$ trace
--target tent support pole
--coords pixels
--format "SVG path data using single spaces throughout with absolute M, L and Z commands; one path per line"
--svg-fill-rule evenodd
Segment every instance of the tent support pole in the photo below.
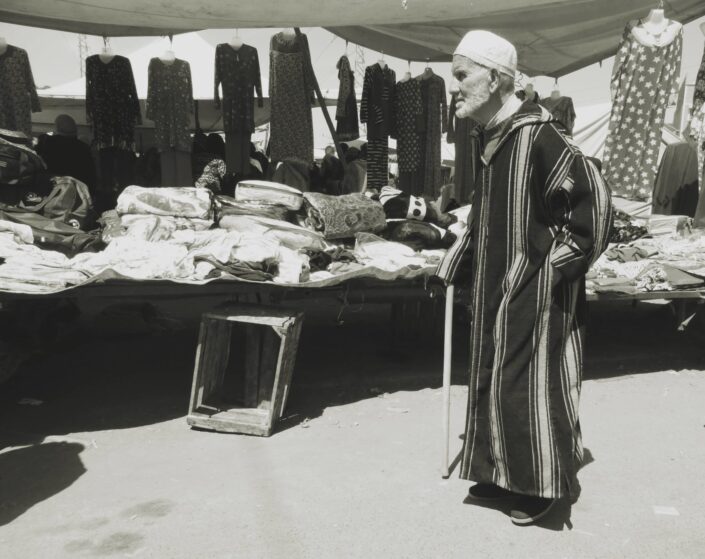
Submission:
M 301 39 L 306 52 L 306 62 L 309 66 L 308 70 L 313 79 L 313 83 L 318 102 L 321 108 L 336 148 L 337 155 L 341 162 L 344 162 L 344 155 L 342 152 L 336 131 L 329 113 L 312 66 L 310 53 L 308 49 L 308 43 L 302 40 L 302 33 L 298 27 L 294 27 L 295 35 Z

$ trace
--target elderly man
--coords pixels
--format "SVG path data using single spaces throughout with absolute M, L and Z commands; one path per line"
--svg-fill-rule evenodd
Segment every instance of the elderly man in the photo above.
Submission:
M 576 498 L 579 491 L 576 474 L 583 458 L 578 413 L 586 305 L 584 275 L 606 246 L 611 217 L 611 203 L 608 189 L 596 168 L 583 155 L 548 112 L 530 100 L 523 102 L 514 95 L 514 79 L 517 63 L 516 49 L 504 39 L 486 31 L 471 31 L 462 39 L 453 56 L 451 92 L 457 95 L 456 118 L 472 118 L 480 123 L 481 174 L 476 183 L 468 229 L 449 252 L 437 273 L 446 282 L 471 285 L 472 329 L 466 433 L 460 475 L 478 483 L 470 488 L 469 499 L 477 501 L 512 499 L 511 520 L 516 524 L 530 524 L 546 514 L 558 498 Z

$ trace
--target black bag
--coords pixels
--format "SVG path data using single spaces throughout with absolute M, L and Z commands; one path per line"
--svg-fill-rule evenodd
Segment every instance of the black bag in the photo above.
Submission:
M 8 130 L 0 129 L 0 186 L 9 186 L 24 185 L 34 182 L 38 174 L 46 169 L 44 162 L 38 154 L 31 148 L 32 140 L 22 133 Z

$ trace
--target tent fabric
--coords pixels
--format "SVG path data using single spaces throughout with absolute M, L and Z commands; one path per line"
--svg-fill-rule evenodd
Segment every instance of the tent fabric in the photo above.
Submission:
M 476 3 L 496 7 L 491 13 L 466 14 L 462 18 L 411 25 L 407 24 L 337 27 L 329 27 L 328 30 L 346 39 L 403 59 L 437 61 L 448 61 L 460 38 L 470 29 L 485 29 L 493 31 L 511 41 L 517 47 L 519 69 L 526 74 L 559 77 L 612 56 L 616 51 L 626 23 L 630 20 L 645 17 L 656 4 L 650 0 L 600 0 L 592 1 L 566 0 L 555 2 L 507 2 L 490 0 Z M 666 16 L 685 24 L 705 14 L 705 2 L 701 0 L 674 0 L 667 3 Z M 503 4 L 516 4 L 510 11 L 503 10 Z
M 657 4 L 652 0 L 476 0 L 376 0 L 367 2 L 298 0 L 261 0 L 257 2 L 228 2 L 224 0 L 202 0 L 190 3 L 173 0 L 83 0 L 3 0 L 0 19 L 5 22 L 87 34 L 113 36 L 162 35 L 210 28 L 313 27 L 324 27 L 343 38 L 389 55 L 410 60 L 449 61 L 458 40 L 470 28 L 483 28 L 499 33 L 515 44 L 519 53 L 519 69 L 530 75 L 546 75 L 558 77 L 615 54 L 626 21 L 643 17 Z M 705 14 L 705 2 L 701 0 L 670 0 L 666 5 L 666 15 L 685 24 Z

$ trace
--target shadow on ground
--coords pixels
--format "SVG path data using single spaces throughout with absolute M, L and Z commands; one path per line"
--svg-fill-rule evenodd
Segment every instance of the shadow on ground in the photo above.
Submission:
M 64 490 L 76 481 L 86 471 L 79 456 L 85 447 L 79 443 L 59 442 L 52 442 L 14 449 L 0 454 L 0 526 L 8 524 L 35 505 Z
M 109 429 L 119 429 L 153 424 L 185 416 L 187 411 L 196 349 L 199 312 L 183 323 L 183 328 L 156 330 L 142 327 L 131 332 L 129 321 L 117 325 L 114 314 L 109 328 L 94 328 L 94 321 L 75 329 L 71 336 L 31 359 L 17 375 L 4 384 L 0 399 L 0 447 L 40 443 L 46 436 Z M 394 341 L 389 328 L 389 306 L 368 305 L 356 312 L 346 312 L 342 326 L 338 321 L 338 308 L 307 308 L 287 409 L 277 429 L 281 431 L 321 415 L 326 408 L 372 398 L 384 393 L 441 387 L 442 341 L 437 334 Z M 651 305 L 592 304 L 586 348 L 585 379 L 603 379 L 670 369 L 703 368 L 705 359 L 693 331 L 677 332 L 673 315 L 667 307 Z M 469 332 L 467 323 L 459 319 L 454 328 L 453 383 L 463 385 L 466 381 Z M 23 397 L 42 401 L 40 406 L 17 405 Z

